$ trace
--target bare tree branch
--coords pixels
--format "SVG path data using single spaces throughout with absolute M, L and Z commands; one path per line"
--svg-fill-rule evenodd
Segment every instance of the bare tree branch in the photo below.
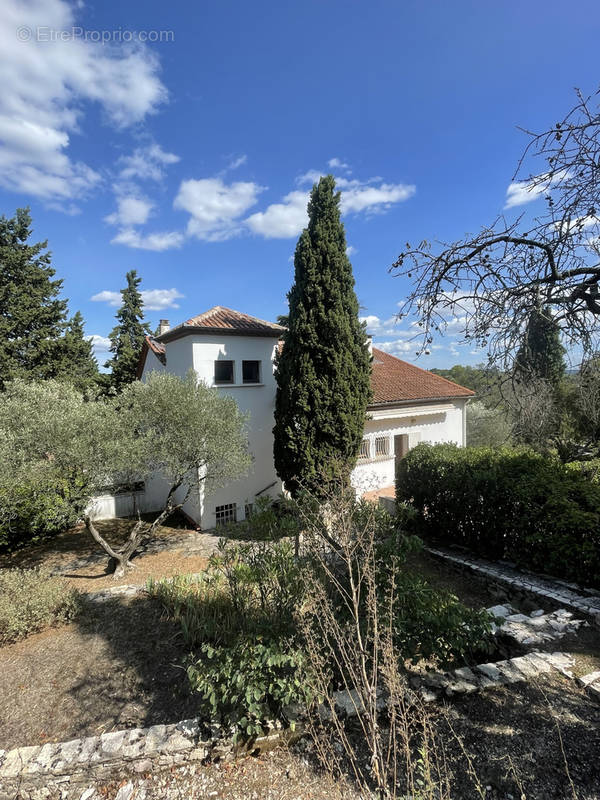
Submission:
M 540 304 L 551 307 L 567 344 L 589 353 L 597 349 L 600 324 L 600 119 L 599 93 L 586 99 L 577 91 L 577 104 L 561 122 L 541 134 L 525 131 L 530 139 L 513 178 L 516 189 L 545 199 L 545 212 L 528 223 L 524 214 L 512 221 L 502 215 L 478 233 L 452 243 L 422 241 L 416 248 L 408 243 L 390 269 L 392 274 L 408 277 L 412 282 L 411 292 L 401 307 L 400 316 L 415 316 L 421 329 L 417 337 L 422 351 L 458 317 L 464 341 L 486 349 L 489 362 L 506 367 L 512 363 L 531 311 Z

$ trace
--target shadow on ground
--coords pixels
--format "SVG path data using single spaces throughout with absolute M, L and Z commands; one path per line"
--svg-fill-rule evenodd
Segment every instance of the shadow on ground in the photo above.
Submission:
M 93 735 L 116 729 L 177 721 L 195 715 L 194 697 L 190 694 L 182 664 L 186 654 L 177 626 L 163 618 L 158 604 L 143 594 L 130 598 L 119 597 L 102 603 L 87 603 L 85 612 L 72 624 L 32 636 L 21 642 L 0 649 L 0 747 L 7 748 Z

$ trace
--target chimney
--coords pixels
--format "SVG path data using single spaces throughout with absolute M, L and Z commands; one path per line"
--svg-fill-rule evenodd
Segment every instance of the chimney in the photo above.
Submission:
M 158 329 L 158 334 L 159 336 L 167 332 L 170 328 L 169 320 L 165 319 L 160 319 Z
M 367 335 L 367 342 L 369 353 L 372 357 L 373 353 L 373 339 L 372 335 Z

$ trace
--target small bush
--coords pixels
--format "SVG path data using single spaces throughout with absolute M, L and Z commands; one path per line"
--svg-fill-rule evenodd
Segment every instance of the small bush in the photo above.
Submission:
M 0 570 L 0 645 L 15 641 L 49 626 L 64 623 L 74 618 L 80 612 L 80 594 L 58 578 L 52 577 L 40 569 L 16 569 Z
M 0 550 L 9 551 L 57 534 L 74 525 L 80 516 L 84 506 L 81 489 L 78 484 L 58 475 L 43 473 L 39 475 L 33 473 L 11 487 L 0 486 L 0 507 L 2 511 L 0 526 Z
M 566 464 L 567 468 L 573 472 L 581 474 L 594 484 L 600 485 L 600 458 L 595 458 L 585 461 L 574 461 Z
M 221 543 L 219 553 L 211 557 L 208 570 L 202 575 L 147 582 L 148 593 L 162 603 L 171 618 L 179 622 L 186 642 L 193 651 L 188 660 L 187 671 L 190 684 L 199 696 L 202 710 L 228 727 L 233 727 L 236 736 L 251 737 L 260 734 L 268 721 L 282 718 L 283 705 L 310 700 L 305 684 L 307 665 L 294 636 L 294 611 L 302 592 L 299 568 L 294 558 L 293 547 L 288 540 L 275 542 Z
M 244 521 L 227 525 L 226 534 L 229 538 L 260 541 L 275 541 L 282 538 L 289 538 L 297 536 L 300 531 L 300 520 L 296 504 L 291 500 L 282 495 L 276 499 L 266 496 L 259 497 L 255 502 L 252 512 Z
M 243 639 L 232 645 L 217 647 L 205 643 L 201 648 L 199 658 L 192 660 L 187 670 L 188 678 L 193 689 L 200 695 L 202 709 L 213 718 L 217 718 L 226 725 L 235 727 L 236 739 L 241 736 L 250 738 L 263 733 L 265 724 L 282 718 L 284 706 L 291 704 L 310 702 L 306 681 L 307 665 L 303 653 L 290 642 L 258 639 L 254 641 Z
M 460 545 L 482 556 L 494 559 L 508 558 L 522 566 L 591 585 L 600 585 L 600 488 L 580 472 L 564 466 L 558 459 L 523 449 L 460 448 L 450 444 L 438 445 L 419 445 L 400 463 L 396 484 L 397 501 L 410 501 L 418 512 L 414 522 L 416 532 L 430 540 L 449 545 Z

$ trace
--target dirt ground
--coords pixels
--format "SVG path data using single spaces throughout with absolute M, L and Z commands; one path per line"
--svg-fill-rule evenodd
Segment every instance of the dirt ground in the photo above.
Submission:
M 158 578 L 197 572 L 205 568 L 209 556 L 216 548 L 218 537 L 209 533 L 201 533 L 186 527 L 186 520 L 174 520 L 172 525 L 159 527 L 153 539 L 143 542 L 133 559 L 134 568 L 123 578 L 116 580 L 108 571 L 108 557 L 90 537 L 82 524 L 34 547 L 25 549 L 0 557 L 0 568 L 42 566 L 53 574 L 60 575 L 81 592 L 92 592 L 122 584 L 144 585 L 149 577 Z M 113 547 L 125 541 L 135 521 L 123 519 L 100 521 L 96 523 L 101 533 Z
M 484 582 L 462 573 L 430 555 L 426 551 L 410 554 L 405 567 L 412 573 L 417 573 L 433 587 L 437 589 L 449 591 L 460 599 L 465 605 L 477 609 L 496 605 L 498 601 L 493 594 L 486 589 Z
M 87 603 L 85 613 L 72 624 L 46 631 L 0 649 L 0 749 L 57 741 L 129 727 L 146 726 L 194 716 L 197 712 L 181 665 L 186 655 L 178 626 L 164 619 L 158 605 L 143 593 L 132 598 L 118 597 L 102 603 Z M 448 701 L 447 707 L 434 707 L 434 717 L 454 799 L 483 798 L 487 800 L 566 800 L 600 800 L 600 704 L 588 697 L 573 681 L 556 674 L 531 684 L 522 683 Z M 358 797 L 352 790 L 322 776 L 308 743 L 288 752 L 283 751 L 230 765 L 192 766 L 137 778 L 131 799 L 215 797 L 224 800 L 275 798 L 330 800 L 343 796 L 348 800 Z M 106 573 L 106 558 L 99 552 L 90 557 L 90 544 L 84 531 L 73 530 L 52 541 L 8 560 L 12 566 L 42 563 L 84 591 L 116 585 Z M 216 540 L 183 528 L 167 528 L 135 558 L 137 566 L 125 581 L 142 585 L 150 574 L 156 577 L 200 570 Z M 409 567 L 418 571 L 436 587 L 449 589 L 468 605 L 479 608 L 496 602 L 483 583 L 464 576 L 423 553 L 412 557 Z M 600 630 L 584 626 L 577 635 L 562 639 L 558 647 L 575 655 L 575 676 L 600 668 Z M 123 521 L 103 532 L 116 538 L 127 536 L 129 522 Z M 120 787 L 107 783 L 99 796 L 111 800 Z
M 71 624 L 33 635 L 20 642 L 0 648 L 0 747 L 5 749 L 104 733 L 116 729 L 172 722 L 194 715 L 194 705 L 181 664 L 185 655 L 177 626 L 163 619 L 159 606 L 143 595 L 130 598 L 119 597 L 102 603 L 89 604 L 89 610 Z
M 447 785 L 442 793 L 422 796 L 456 800 L 600 800 L 600 705 L 589 700 L 573 683 L 557 674 L 532 684 L 521 683 L 450 701 L 431 710 L 436 739 L 436 760 Z M 311 741 L 304 739 L 288 751 L 283 749 L 232 763 L 187 766 L 145 775 L 132 781 L 130 800 L 199 800 L 204 797 L 224 800 L 359 800 L 359 792 L 344 778 L 333 781 L 322 772 Z M 100 797 L 113 800 L 124 781 L 119 784 L 106 783 L 99 791 Z

